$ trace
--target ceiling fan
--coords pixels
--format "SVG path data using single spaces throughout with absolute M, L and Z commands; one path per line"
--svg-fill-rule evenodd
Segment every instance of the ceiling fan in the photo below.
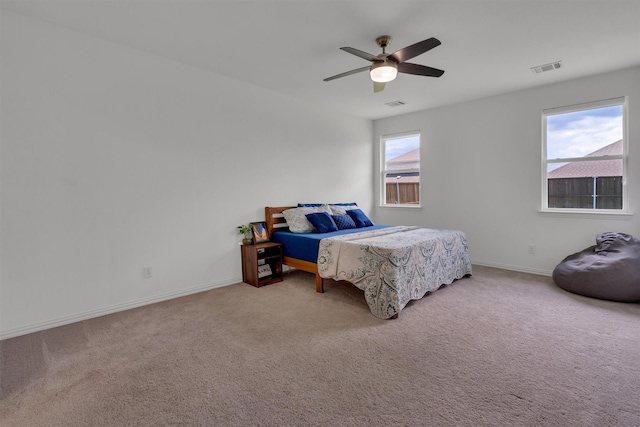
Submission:
M 440 77 L 445 71 L 413 63 L 404 62 L 434 48 L 441 44 L 439 40 L 433 37 L 403 48 L 391 54 L 387 54 L 385 50 L 391 43 L 392 37 L 387 35 L 383 35 L 376 38 L 376 42 L 382 49 L 382 53 L 375 55 L 350 47 L 341 47 L 340 49 L 347 52 L 372 62 L 371 65 L 342 73 L 331 77 L 326 78 L 322 81 L 329 81 L 368 70 L 374 83 L 374 92 L 379 92 L 383 90 L 386 83 L 395 79 L 398 72 L 417 75 L 433 77 Z

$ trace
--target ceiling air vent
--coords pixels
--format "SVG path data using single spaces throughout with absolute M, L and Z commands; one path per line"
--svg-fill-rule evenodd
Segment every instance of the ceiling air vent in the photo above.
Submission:
M 384 104 L 391 107 L 396 107 L 401 106 L 406 104 L 406 102 L 399 100 L 398 101 L 394 101 L 386 103 Z
M 551 63 L 533 67 L 531 69 L 532 72 L 536 74 L 561 68 L 562 64 L 562 61 L 557 61 L 552 63 Z

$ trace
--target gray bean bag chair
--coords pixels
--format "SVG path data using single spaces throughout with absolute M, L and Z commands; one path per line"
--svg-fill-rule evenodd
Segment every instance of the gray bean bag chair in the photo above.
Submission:
M 640 240 L 628 234 L 611 232 L 607 232 L 598 235 L 596 239 L 597 244 L 565 258 L 553 271 L 553 279 L 557 286 L 570 292 L 593 298 L 622 302 L 640 302 Z

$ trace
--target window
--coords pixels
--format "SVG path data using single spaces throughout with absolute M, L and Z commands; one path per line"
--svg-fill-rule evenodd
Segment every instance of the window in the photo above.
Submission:
M 543 211 L 570 211 L 606 213 L 627 211 L 626 165 L 627 151 L 626 128 L 626 97 L 546 110 L 543 111 Z
M 382 166 L 381 181 L 381 206 L 420 206 L 420 134 L 413 132 L 397 135 L 381 137 Z

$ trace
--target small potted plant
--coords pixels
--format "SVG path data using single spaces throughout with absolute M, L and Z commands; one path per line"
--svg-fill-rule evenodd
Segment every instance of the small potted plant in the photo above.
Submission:
M 241 225 L 236 228 L 239 230 L 239 234 L 243 234 L 242 244 L 245 245 L 250 245 L 252 242 L 252 226 L 251 224 L 247 224 L 245 225 Z

